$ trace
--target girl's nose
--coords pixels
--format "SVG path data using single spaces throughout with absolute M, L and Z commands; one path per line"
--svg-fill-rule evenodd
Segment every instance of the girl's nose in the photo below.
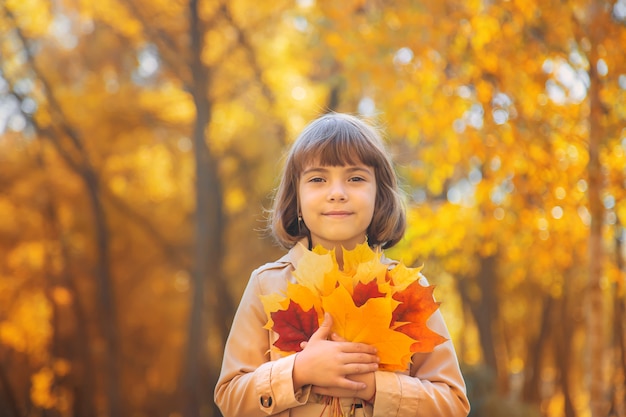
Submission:
M 344 201 L 348 198 L 346 194 L 345 189 L 342 184 L 332 184 L 330 191 L 329 189 L 328 199 L 331 201 Z

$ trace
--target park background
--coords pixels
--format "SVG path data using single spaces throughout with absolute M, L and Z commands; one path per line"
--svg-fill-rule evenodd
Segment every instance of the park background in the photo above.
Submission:
M 626 0 L 570 0 L 300 0 L 296 1 L 202 0 L 1 0 L 0 5 L 0 417 L 173 417 L 220 416 L 211 399 L 225 340 L 237 303 L 252 269 L 282 254 L 263 230 L 285 149 L 307 122 L 327 110 L 362 114 L 382 128 L 402 179 L 410 219 L 407 237 L 387 254 L 413 266 L 424 265 L 451 332 L 467 381 L 474 417 L 624 417 L 626 390 L 625 234 L 626 208 Z

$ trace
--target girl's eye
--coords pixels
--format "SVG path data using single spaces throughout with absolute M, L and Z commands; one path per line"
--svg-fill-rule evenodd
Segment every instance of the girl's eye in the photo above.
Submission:
M 323 178 L 319 177 L 314 177 L 310 179 L 309 182 L 313 182 L 315 183 L 322 182 L 323 180 Z
M 348 180 L 354 182 L 365 181 L 365 179 L 361 177 L 353 177 Z

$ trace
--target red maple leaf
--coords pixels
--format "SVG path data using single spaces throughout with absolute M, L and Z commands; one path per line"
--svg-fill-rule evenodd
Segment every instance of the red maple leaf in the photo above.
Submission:
M 291 300 L 287 310 L 281 310 L 271 313 L 271 317 L 274 323 L 273 329 L 279 336 L 278 340 L 273 345 L 284 352 L 298 352 L 302 350 L 300 343 L 304 341 L 308 341 L 314 332 L 318 329 L 319 325 L 317 313 L 313 307 L 305 312 L 300 305 Z
M 405 322 L 409 322 L 394 329 L 413 338 L 415 342 L 411 347 L 411 352 L 430 352 L 438 345 L 446 341 L 447 339 L 428 328 L 426 324 L 427 320 L 438 308 L 440 303 L 435 302 L 433 295 L 434 286 L 423 286 L 416 280 L 404 290 L 393 295 L 394 299 L 401 302 L 393 312 L 392 321 L 399 324 Z
M 358 282 L 354 288 L 352 297 L 354 302 L 357 307 L 364 305 L 368 299 L 373 298 L 383 297 L 386 295 L 380 292 L 378 285 L 376 281 L 377 280 L 373 280 L 366 284 Z

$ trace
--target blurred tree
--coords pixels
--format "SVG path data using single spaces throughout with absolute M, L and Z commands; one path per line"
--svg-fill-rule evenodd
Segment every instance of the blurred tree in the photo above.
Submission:
M 106 376 L 106 390 L 109 401 L 110 412 L 114 415 L 122 415 L 121 406 L 121 398 L 118 385 L 119 375 L 118 369 L 119 363 L 119 342 L 116 306 L 113 293 L 111 274 L 111 263 L 109 247 L 109 233 L 105 211 L 101 199 L 99 174 L 93 167 L 91 159 L 85 148 L 84 139 L 64 114 L 65 110 L 58 100 L 57 95 L 47 76 L 42 73 L 34 58 L 34 48 L 25 33 L 34 29 L 32 23 L 23 29 L 18 21 L 23 10 L 17 10 L 18 18 L 5 4 L 3 10 L 9 24 L 13 26 L 14 42 L 24 53 L 23 62 L 13 62 L 21 66 L 27 75 L 18 81 L 38 84 L 38 91 L 40 95 L 38 119 L 30 119 L 31 125 L 47 139 L 57 151 L 64 161 L 81 180 L 87 193 L 94 225 L 95 261 L 94 276 L 97 288 L 96 307 L 97 305 L 98 328 L 106 346 L 104 357 Z M 22 103 L 27 98 L 14 88 L 14 94 Z M 37 4 L 43 6 L 44 14 L 43 19 L 50 18 L 46 5 Z M 52 120 L 58 120 L 60 123 L 48 123 Z M 6 74 L 10 80 L 14 74 Z M 46 23 L 37 20 L 37 24 Z

